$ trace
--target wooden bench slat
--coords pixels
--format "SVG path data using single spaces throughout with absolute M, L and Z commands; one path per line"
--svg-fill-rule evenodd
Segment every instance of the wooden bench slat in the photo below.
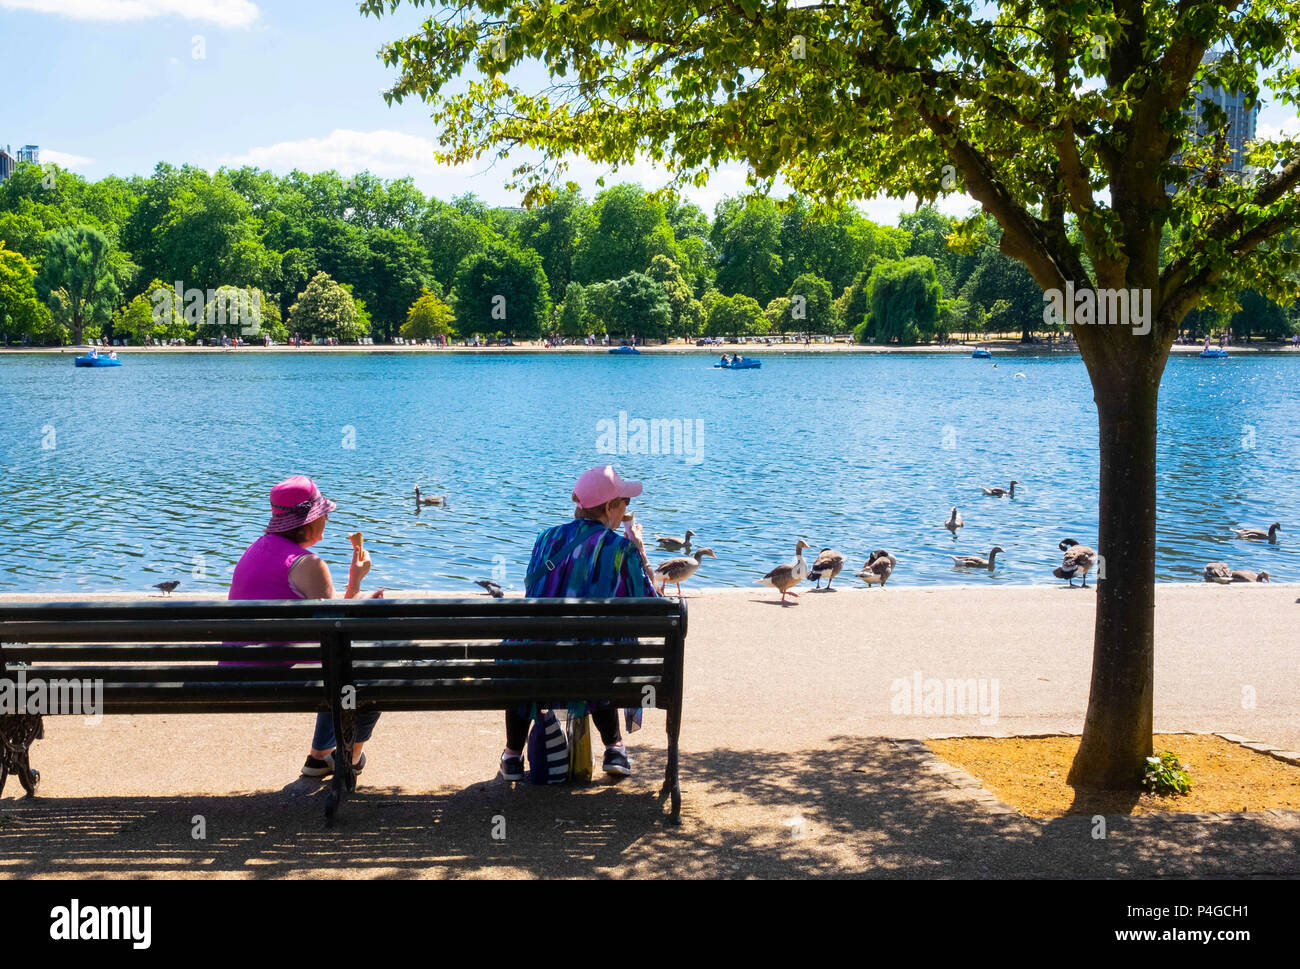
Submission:
M 184 643 L 147 644 L 125 643 L 50 643 L 5 645 L 4 652 L 10 662 L 57 662 L 214 661 L 218 660 L 320 662 L 320 646 L 316 643 L 289 646 L 235 645 Z M 588 656 L 608 658 L 664 657 L 666 647 L 663 643 L 584 642 L 580 643 L 536 641 L 527 643 L 397 642 L 353 643 L 352 652 L 356 659 L 392 660 L 445 656 L 449 657 L 519 659 L 576 659 Z

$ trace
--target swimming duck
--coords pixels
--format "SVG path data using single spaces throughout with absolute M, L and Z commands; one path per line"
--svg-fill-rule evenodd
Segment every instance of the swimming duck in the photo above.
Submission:
M 419 485 L 417 484 L 414 489 L 417 506 L 440 506 L 446 504 L 446 496 L 436 496 L 422 497 Z
M 697 534 L 691 530 L 687 530 L 684 537 L 680 538 L 673 536 L 666 536 L 654 535 L 660 549 L 668 551 L 685 551 L 689 552 L 691 545 L 691 539 Z
M 1228 584 L 1232 581 L 1231 576 L 1232 571 L 1226 563 L 1222 562 L 1213 562 L 1208 564 L 1204 567 L 1203 574 L 1205 582 L 1213 582 L 1221 584 Z
M 870 553 L 867 561 L 856 575 L 869 585 L 884 585 L 896 566 L 897 560 L 894 556 L 881 548 Z
M 700 548 L 691 556 L 678 557 L 666 560 L 655 567 L 654 574 L 661 582 L 659 591 L 663 596 L 667 583 L 672 582 L 676 585 L 679 598 L 681 594 L 680 583 L 690 578 L 698 569 L 704 556 L 717 558 L 712 548 Z
M 787 595 L 798 597 L 797 593 L 788 591 L 806 578 L 808 574 L 808 567 L 802 556 L 802 550 L 813 547 L 801 539 L 796 544 L 796 556 L 794 562 L 776 567 L 760 579 L 755 580 L 755 584 L 766 585 L 778 589 L 781 593 L 781 600 L 783 604 Z
M 818 589 L 821 577 L 827 578 L 829 591 L 833 580 L 842 570 L 845 559 L 844 555 L 830 548 L 823 548 L 813 564 L 808 576 L 816 581 Z
M 1231 582 L 1235 583 L 1256 582 L 1267 582 L 1271 581 L 1268 571 L 1262 570 L 1257 573 L 1247 570 L 1238 569 L 1231 572 Z
M 992 571 L 995 565 L 995 558 L 997 553 L 1005 553 L 1005 549 L 999 546 L 994 546 L 991 550 L 988 560 L 978 556 L 953 556 L 955 567 L 968 568 L 983 568 Z
M 1232 529 L 1239 539 L 1254 541 L 1267 541 L 1272 544 L 1276 544 L 1276 532 L 1280 530 L 1280 523 L 1274 522 L 1267 530 L 1254 528 L 1240 529 Z
M 1003 489 L 999 487 L 980 487 L 985 496 L 1002 497 L 1009 497 L 1014 498 L 1015 488 L 1019 481 L 1016 480 L 1012 480 L 1009 485 L 1009 489 Z
M 951 510 L 949 519 L 944 523 L 944 527 L 953 532 L 955 538 L 956 531 L 964 526 L 963 518 L 959 515 L 957 506 L 953 506 Z
M 1053 574 L 1058 578 L 1067 578 L 1068 583 L 1072 588 L 1072 578 L 1079 575 L 1082 580 L 1082 587 L 1086 588 L 1086 576 L 1096 562 L 1096 551 L 1090 547 L 1079 544 L 1076 540 L 1068 538 L 1059 543 L 1058 548 L 1065 553 L 1062 565 L 1054 570 Z

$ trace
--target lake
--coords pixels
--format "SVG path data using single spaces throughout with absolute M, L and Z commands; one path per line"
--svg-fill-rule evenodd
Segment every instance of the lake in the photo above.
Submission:
M 341 588 L 346 578 L 347 532 L 363 530 L 375 564 L 366 586 L 477 591 L 471 580 L 495 576 L 508 588 L 520 589 L 533 540 L 541 529 L 571 516 L 570 489 L 579 472 L 605 462 L 646 485 L 631 507 L 649 535 L 696 531 L 695 546 L 716 550 L 687 588 L 744 585 L 793 556 L 796 539 L 846 552 L 846 586 L 870 549 L 885 547 L 900 559 L 891 585 L 1050 584 L 1061 538 L 1096 544 L 1097 424 L 1086 370 L 1077 356 L 997 356 L 998 367 L 962 354 L 767 354 L 762 370 L 721 372 L 705 354 L 541 355 L 254 353 L 130 354 L 119 369 L 75 369 L 69 355 L 0 355 L 0 458 L 5 468 L 0 534 L 6 537 L 0 591 L 148 591 L 156 581 L 181 579 L 179 593 L 224 590 L 235 561 L 266 524 L 269 486 L 290 474 L 308 473 L 339 506 L 319 547 Z M 1300 359 L 1266 355 L 1225 360 L 1171 359 L 1161 392 L 1157 578 L 1196 582 L 1206 561 L 1223 560 L 1292 581 L 1300 578 L 1300 540 L 1291 511 L 1300 506 Z M 1006 549 L 994 573 L 954 571 L 949 554 L 986 554 L 995 543 Z M 1284 527 L 1278 546 L 1239 542 L 1228 526 L 1264 526 L 1276 520 Z M 415 484 L 430 495 L 446 494 L 449 506 L 415 511 Z M 981 497 L 980 485 L 1006 485 L 1019 480 L 1015 500 Z M 955 503 L 966 521 L 955 542 L 941 524 Z

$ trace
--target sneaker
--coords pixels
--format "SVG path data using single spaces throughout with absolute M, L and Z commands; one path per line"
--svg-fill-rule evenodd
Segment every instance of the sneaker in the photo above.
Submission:
M 610 747 L 605 749 L 603 768 L 606 773 L 621 776 L 630 776 L 632 772 L 632 764 L 626 753 L 625 749 L 621 747 Z
M 499 776 L 508 781 L 522 781 L 525 777 L 523 756 L 503 754 L 500 761 Z
M 366 754 L 363 752 L 359 761 L 353 764 L 354 775 L 359 775 L 363 770 L 366 764 Z
M 311 756 L 307 758 L 301 771 L 302 776 L 309 777 L 323 777 L 334 773 L 334 760 L 332 754 L 328 754 L 323 760 Z

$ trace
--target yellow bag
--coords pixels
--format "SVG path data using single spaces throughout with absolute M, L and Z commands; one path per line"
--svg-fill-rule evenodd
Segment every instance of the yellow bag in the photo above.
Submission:
M 570 731 L 568 740 L 569 754 L 569 780 L 575 782 L 591 782 L 593 775 L 593 761 L 590 716 L 585 714 L 579 718 L 570 716 L 569 723 Z

